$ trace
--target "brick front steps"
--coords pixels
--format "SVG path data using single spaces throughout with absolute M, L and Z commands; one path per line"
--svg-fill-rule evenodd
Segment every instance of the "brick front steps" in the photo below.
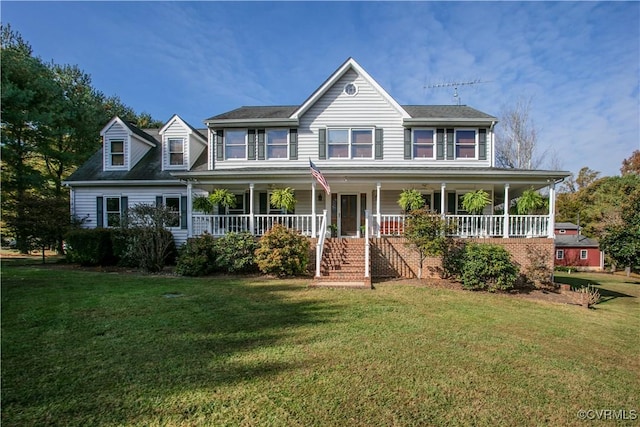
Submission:
M 365 243 L 363 238 L 330 238 L 325 241 L 320 271 L 320 277 L 316 277 L 312 286 L 321 287 L 371 288 L 371 278 L 364 278 L 364 263 Z

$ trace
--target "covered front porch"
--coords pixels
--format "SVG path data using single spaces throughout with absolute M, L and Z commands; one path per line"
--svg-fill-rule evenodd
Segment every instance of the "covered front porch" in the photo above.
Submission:
M 260 237 L 275 224 L 281 224 L 310 237 L 318 237 L 324 224 L 326 237 L 362 237 L 366 235 L 374 237 L 399 236 L 403 233 L 405 216 L 397 201 L 403 189 L 415 189 L 420 192 L 427 208 L 443 216 L 453 237 L 497 237 L 501 238 L 554 237 L 555 191 L 556 177 L 539 176 L 536 172 L 529 171 L 524 178 L 518 174 L 486 176 L 460 176 L 470 174 L 449 175 L 438 181 L 420 175 L 407 176 L 406 171 L 389 173 L 374 182 L 370 176 L 345 171 L 340 174 L 325 174 L 331 186 L 331 193 L 327 194 L 308 173 L 245 177 L 245 182 L 239 182 L 242 178 L 227 179 L 195 178 L 185 179 L 188 189 L 188 229 L 190 238 L 206 233 L 219 237 L 230 232 L 248 232 Z M 548 207 L 543 214 L 527 215 L 515 215 L 507 209 L 524 191 L 531 189 L 541 190 L 548 194 Z M 233 193 L 237 203 L 231 208 L 216 206 L 213 212 L 194 212 L 192 201 L 194 197 L 209 194 L 218 188 L 224 188 Z M 490 201 L 480 215 L 464 211 L 462 199 L 465 193 L 480 189 L 487 191 Z M 270 204 L 271 193 L 276 189 L 290 187 L 295 193 L 296 205 L 293 212 L 284 211 Z

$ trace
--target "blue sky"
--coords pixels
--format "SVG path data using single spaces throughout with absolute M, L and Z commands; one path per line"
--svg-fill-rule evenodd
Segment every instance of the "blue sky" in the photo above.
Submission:
M 8 23 L 31 44 L 37 56 L 59 63 L 76 64 L 92 76 L 94 86 L 108 95 L 118 95 L 125 104 L 165 121 L 175 112 L 196 127 L 201 127 L 203 119 L 245 105 L 299 105 L 349 57 L 355 58 L 400 104 L 454 104 L 453 88 L 424 88 L 439 83 L 478 80 L 487 82 L 458 88 L 462 103 L 498 117 L 505 107 L 515 104 L 518 99 L 532 99 L 532 117 L 541 149 L 554 151 L 562 169 L 575 172 L 585 165 L 606 175 L 618 175 L 621 162 L 640 146 L 640 2 L 196 2 L 1 2 L 2 23 Z

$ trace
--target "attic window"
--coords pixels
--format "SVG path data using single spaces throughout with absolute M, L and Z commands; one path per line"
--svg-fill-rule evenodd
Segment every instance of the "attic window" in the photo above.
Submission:
M 184 161 L 184 152 L 183 154 L 184 147 L 184 143 L 183 139 L 169 139 L 168 142 L 169 160 L 171 166 L 179 166 L 183 165 Z
M 124 140 L 110 140 L 111 166 L 124 166 Z
M 358 91 L 358 87 L 353 83 L 349 83 L 345 85 L 344 89 L 344 93 L 350 96 L 352 96 L 356 95 Z

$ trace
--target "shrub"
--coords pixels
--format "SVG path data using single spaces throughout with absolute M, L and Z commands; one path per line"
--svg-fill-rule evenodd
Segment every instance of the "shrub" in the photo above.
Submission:
M 491 292 L 498 290 L 507 290 L 513 288 L 516 282 L 518 275 L 518 267 L 511 261 L 510 256 L 506 249 L 498 245 L 480 244 L 471 243 L 466 246 L 464 256 L 464 263 L 462 275 L 462 284 L 464 288 L 475 290 L 488 290 Z
M 273 274 L 279 276 L 290 276 L 303 274 L 306 270 L 309 259 L 309 240 L 305 237 L 294 231 L 288 229 L 281 225 L 277 224 L 271 229 L 260 239 L 258 247 L 255 253 L 257 265 L 262 272 L 268 274 Z
M 601 297 L 599 290 L 594 287 L 590 284 L 588 285 L 577 289 L 574 291 L 585 295 L 586 302 L 588 307 L 590 307 L 596 304 L 600 301 Z
M 528 265 L 525 269 L 524 273 L 527 280 L 539 289 L 550 289 L 555 287 L 552 280 L 553 270 L 549 267 L 548 260 L 548 254 L 544 251 L 538 248 L 528 246 L 527 249 L 527 255 Z
M 221 270 L 230 273 L 247 273 L 256 271 L 255 252 L 258 246 L 257 242 L 252 234 L 247 232 L 241 233 L 230 233 L 216 240 L 216 267 Z
M 177 260 L 176 269 L 176 273 L 185 276 L 200 276 L 209 274 L 215 271 L 216 265 L 216 259 L 218 254 L 216 240 L 211 234 L 204 234 L 196 238 L 189 239 L 181 248 Z
M 143 204 L 139 204 L 130 209 L 123 226 L 128 236 L 126 240 L 127 256 L 132 257 L 138 261 L 138 266 L 148 272 L 157 272 L 162 270 L 164 266 L 175 261 L 176 248 L 172 233 L 164 227 L 175 220 L 176 213 L 166 206 L 155 206 Z
M 443 247 L 442 259 L 443 277 L 445 279 L 449 278 L 460 279 L 464 270 L 465 253 L 466 245 L 463 241 L 452 239 L 448 239 L 446 244 Z
M 79 229 L 69 232 L 66 236 L 67 250 L 66 257 L 69 262 L 78 263 L 84 266 L 89 266 L 102 265 L 100 266 L 113 265 L 116 263 L 116 257 L 114 256 L 112 244 L 112 229 L 97 228 L 95 229 Z

